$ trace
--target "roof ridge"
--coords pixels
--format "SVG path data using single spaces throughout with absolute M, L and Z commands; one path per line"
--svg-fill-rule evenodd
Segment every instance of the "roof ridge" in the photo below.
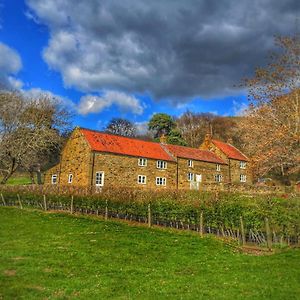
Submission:
M 150 141 L 143 139 L 135 137 L 130 137 L 112 133 L 99 130 L 91 129 L 84 127 L 76 127 L 81 130 L 81 129 L 90 131 L 98 133 L 105 134 L 113 136 L 135 140 L 151 143 L 160 144 L 159 142 L 151 141 Z

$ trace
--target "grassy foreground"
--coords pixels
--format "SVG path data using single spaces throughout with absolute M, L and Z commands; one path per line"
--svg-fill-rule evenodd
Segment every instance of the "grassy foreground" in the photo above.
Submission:
M 88 217 L 76 217 L 67 215 L 0 207 L 0 299 L 148 299 L 300 299 L 300 250 L 291 250 L 269 256 L 251 256 L 234 251 L 233 247 L 209 237 L 201 239 L 195 234 L 130 226 L 120 222 L 110 221 L 106 222 Z

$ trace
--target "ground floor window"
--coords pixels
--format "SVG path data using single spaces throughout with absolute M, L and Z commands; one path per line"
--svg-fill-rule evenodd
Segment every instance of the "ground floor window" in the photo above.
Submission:
M 55 174 L 53 174 L 51 178 L 51 183 L 53 184 L 57 184 L 57 175 Z
M 192 173 L 188 173 L 187 175 L 188 181 L 194 181 L 194 174 Z
M 156 177 L 156 185 L 166 186 L 166 178 L 164 177 Z
M 96 172 L 95 182 L 96 186 L 103 186 L 104 184 L 104 173 L 103 171 L 100 171 Z
M 242 174 L 240 176 L 240 182 L 246 182 L 246 175 Z
M 215 175 L 215 182 L 221 182 L 222 180 L 222 176 L 220 174 L 216 174 L 218 175 Z
M 137 179 L 138 184 L 146 184 L 146 176 L 144 175 L 138 175 L 138 181 Z
M 71 184 L 73 180 L 73 174 L 69 174 L 68 177 L 68 183 Z

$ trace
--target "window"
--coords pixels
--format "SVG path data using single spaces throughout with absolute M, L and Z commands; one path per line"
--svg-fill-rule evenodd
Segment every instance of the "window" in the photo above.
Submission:
M 138 175 L 138 181 L 137 179 L 138 184 L 146 184 L 146 176 L 144 175 Z
M 159 160 L 157 162 L 157 168 L 162 169 L 167 169 L 167 163 L 165 161 Z
M 68 183 L 71 184 L 73 180 L 73 174 L 69 174 L 68 177 Z
M 216 171 L 221 171 L 221 165 L 220 164 L 216 164 Z
M 139 158 L 138 161 L 138 166 L 147 166 L 147 159 L 143 158 Z
M 246 169 L 246 162 L 244 161 L 240 161 L 240 168 L 242 169 Z
M 193 167 L 193 160 L 188 160 L 188 167 Z
M 95 182 L 96 186 L 103 186 L 104 184 L 104 172 L 102 171 L 98 171 L 100 172 L 96 172 Z
M 242 174 L 240 176 L 240 182 L 246 182 L 246 175 Z
M 189 173 L 187 174 L 188 180 L 189 181 L 194 181 L 194 174 L 193 173 Z
M 156 185 L 166 186 L 166 178 L 164 177 L 156 177 Z
M 221 182 L 222 180 L 222 176 L 220 174 L 216 174 L 218 175 L 215 175 L 215 182 Z
M 55 174 L 53 174 L 51 179 L 51 183 L 53 184 L 57 184 L 57 175 Z

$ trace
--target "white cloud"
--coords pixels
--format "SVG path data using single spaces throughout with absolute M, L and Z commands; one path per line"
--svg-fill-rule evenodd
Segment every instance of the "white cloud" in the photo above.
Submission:
M 0 81 L 1 87 L 16 89 L 20 88 L 23 84 L 21 80 L 15 78 L 14 74 L 15 75 L 21 70 L 22 66 L 22 62 L 21 58 L 17 52 L 18 51 L 16 51 L 5 44 L 1 42 L 0 43 Z
M 235 116 L 243 116 L 248 108 L 248 105 L 246 103 L 237 101 L 235 100 L 233 100 L 233 112 Z
M 91 113 L 97 113 L 102 111 L 107 108 L 111 107 L 112 105 L 116 105 L 120 111 L 124 113 L 129 112 L 137 115 L 141 115 L 144 109 L 143 105 L 140 100 L 133 96 L 128 95 L 124 93 L 116 91 L 105 91 L 102 96 L 87 95 L 80 98 L 80 102 L 78 108 L 78 113 L 85 115 Z
M 135 125 L 137 129 L 137 133 L 141 135 L 145 135 L 148 131 L 148 121 L 145 121 L 141 122 L 135 122 L 134 125 Z

